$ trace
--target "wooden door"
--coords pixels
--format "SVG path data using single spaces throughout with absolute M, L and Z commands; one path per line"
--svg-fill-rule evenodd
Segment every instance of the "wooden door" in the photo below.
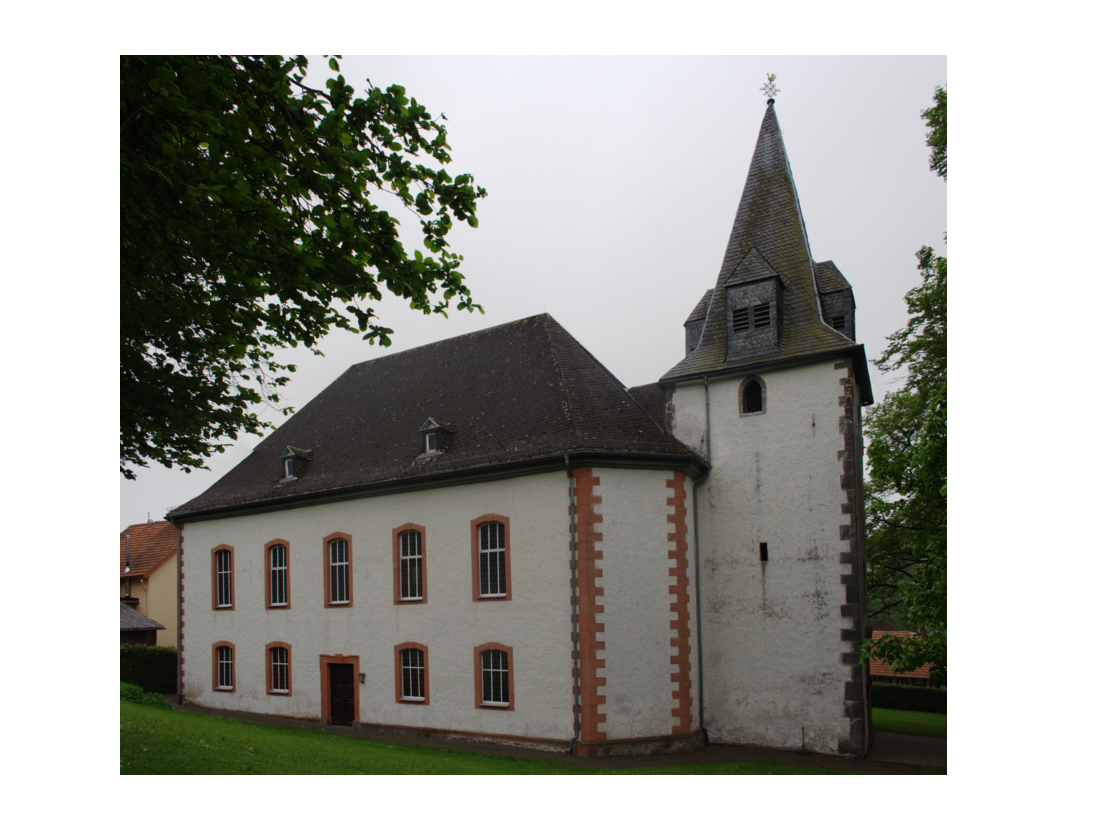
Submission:
M 332 725 L 351 726 L 355 717 L 354 694 L 354 679 L 353 668 L 351 664 L 329 664 L 329 684 L 330 692 L 329 701 Z

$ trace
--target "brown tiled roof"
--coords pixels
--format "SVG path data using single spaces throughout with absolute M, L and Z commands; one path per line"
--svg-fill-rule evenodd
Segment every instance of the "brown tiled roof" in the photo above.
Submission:
M 165 520 L 151 523 L 141 523 L 130 526 L 120 534 L 120 578 L 146 578 L 167 560 L 173 556 L 178 547 L 177 527 Z M 126 534 L 130 535 L 130 573 L 125 573 L 126 559 Z
M 139 630 L 165 630 L 164 626 L 132 609 L 124 604 L 120 604 L 120 631 Z
M 704 312 L 697 306 L 687 321 L 707 316 L 699 345 L 661 378 L 663 382 L 779 361 L 851 350 L 851 341 L 825 323 L 820 316 L 816 282 L 806 232 L 793 179 L 773 104 L 768 104 L 718 279 Z M 762 354 L 754 353 L 729 361 L 727 357 L 727 312 L 726 287 L 777 274 L 782 283 L 780 352 Z M 829 261 L 825 274 L 829 285 L 844 279 Z M 863 397 L 870 398 L 867 369 Z
M 275 505 L 290 506 L 305 498 L 368 494 L 384 485 L 420 479 L 445 482 L 447 473 L 517 464 L 535 459 L 580 452 L 665 459 L 700 468 L 699 459 L 677 440 L 663 432 L 627 393 L 623 385 L 547 313 L 357 364 L 348 370 L 260 444 L 243 461 L 201 495 L 173 511 L 173 518 Z M 447 423 L 452 438 L 442 455 L 424 458 L 421 425 L 430 417 Z M 279 455 L 289 445 L 311 451 L 312 461 L 304 477 L 284 483 Z
M 897 676 L 889 665 L 880 659 L 871 659 L 869 670 L 871 676 L 888 677 L 893 677 Z M 897 677 L 930 679 L 931 664 L 927 664 L 915 670 L 900 674 Z M 871 634 L 874 640 L 887 636 L 913 637 L 914 633 L 901 631 L 875 631 Z
M 663 427 L 664 417 L 664 395 L 663 390 L 657 382 L 627 389 L 629 394 L 656 423 Z

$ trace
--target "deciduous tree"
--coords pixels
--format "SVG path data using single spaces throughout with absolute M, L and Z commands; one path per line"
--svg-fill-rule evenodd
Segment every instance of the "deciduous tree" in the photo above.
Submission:
M 301 344 L 313 351 L 329 328 L 355 329 L 371 342 L 389 345 L 392 330 L 381 325 L 370 303 L 381 298 L 383 288 L 425 313 L 478 309 L 459 269 L 461 257 L 450 250 L 447 237 L 455 219 L 476 227 L 476 201 L 486 195 L 469 174 L 449 175 L 443 166 L 451 161 L 445 125 L 397 85 L 383 90 L 367 82 L 359 97 L 330 60 L 335 76 L 321 89 L 307 83 L 305 57 L 231 57 L 122 57 L 121 62 L 120 139 L 121 190 L 120 471 L 127 477 L 150 460 L 189 470 L 241 432 L 259 433 L 266 427 L 253 410 L 258 402 L 279 403 L 278 391 L 294 368 L 275 361 L 279 349 Z M 391 192 L 419 221 L 419 248 L 409 254 L 398 233 L 398 219 L 377 204 L 379 192 Z
M 888 394 L 866 417 L 870 479 L 867 485 L 867 557 L 870 617 L 901 615 L 917 637 L 890 636 L 863 644 L 862 664 L 873 658 L 883 659 L 899 674 L 930 664 L 933 679 L 946 683 L 947 622 L 946 597 L 947 565 L 947 260 L 925 246 L 916 254 L 923 283 L 905 295 L 910 321 L 893 335 L 876 364 L 883 372 L 906 370 L 905 386 Z M 935 93 L 936 106 L 922 113 L 932 127 L 927 142 L 933 148 L 931 167 L 946 178 L 946 93 L 941 87 Z

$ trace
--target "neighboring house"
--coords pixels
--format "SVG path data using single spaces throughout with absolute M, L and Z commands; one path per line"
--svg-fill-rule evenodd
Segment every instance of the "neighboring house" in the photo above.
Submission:
M 122 603 L 160 624 L 155 643 L 162 646 L 176 646 L 178 642 L 178 572 L 177 568 L 178 528 L 166 520 L 132 525 L 120 534 L 120 599 Z
M 865 670 L 857 664 L 865 623 L 861 407 L 873 402 L 864 349 L 855 343 L 853 290 L 832 263 L 813 263 L 773 102 L 768 104 L 720 274 L 685 322 L 685 357 L 656 383 L 628 390 L 548 314 L 355 364 L 208 490 L 168 515 L 181 529 L 184 584 L 183 691 L 186 699 L 206 706 L 398 728 L 452 732 L 591 755 L 694 748 L 713 741 L 864 755 L 868 741 Z
M 903 685 L 936 687 L 940 686 L 937 682 L 933 681 L 930 674 L 931 664 L 926 664 L 919 668 L 899 675 L 895 673 L 889 665 L 880 659 L 872 659 L 869 668 L 871 682 L 899 684 Z M 916 633 L 904 631 L 875 631 L 871 634 L 874 640 L 887 636 L 915 637 Z
M 166 629 L 163 625 L 137 612 L 125 604 L 120 602 L 120 645 L 157 645 L 157 631 Z

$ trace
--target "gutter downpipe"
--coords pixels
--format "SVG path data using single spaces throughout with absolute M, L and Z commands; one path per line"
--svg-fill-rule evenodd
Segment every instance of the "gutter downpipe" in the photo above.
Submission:
M 704 681 L 702 635 L 701 594 L 700 583 L 701 574 L 698 504 L 698 488 L 709 476 L 712 468 L 707 468 L 703 475 L 695 481 L 693 489 L 695 560 L 694 569 L 696 624 L 698 655 L 699 709 L 699 722 L 706 744 L 709 744 L 709 735 L 705 726 L 704 709 Z M 708 376 L 703 376 L 706 406 L 706 431 L 705 436 L 707 465 L 711 466 L 710 427 L 710 398 L 708 386 Z
M 578 566 L 576 530 L 577 525 L 576 512 L 575 479 L 570 467 L 568 454 L 564 458 L 566 471 L 569 479 L 570 523 L 571 592 L 572 596 L 571 614 L 572 630 L 573 674 L 573 699 L 574 733 L 570 748 L 571 755 L 575 756 L 576 747 L 580 734 L 580 710 L 579 703 L 580 697 L 578 671 L 579 662 L 578 653 Z

